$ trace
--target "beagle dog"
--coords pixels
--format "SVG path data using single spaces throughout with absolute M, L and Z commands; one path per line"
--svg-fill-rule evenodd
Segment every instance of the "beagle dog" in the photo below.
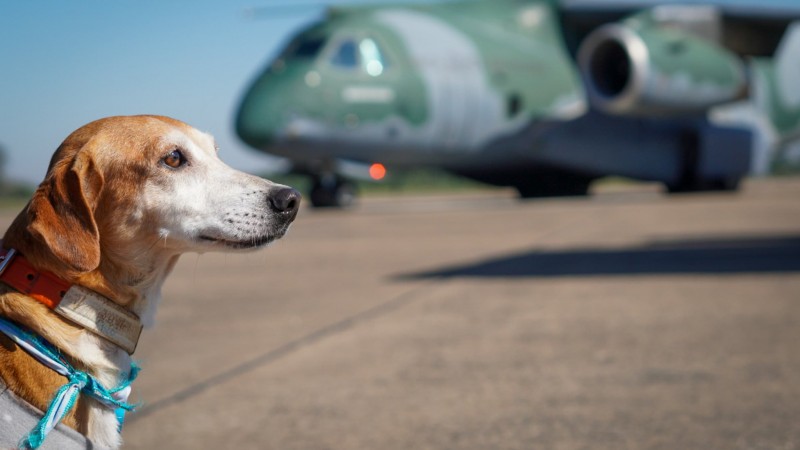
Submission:
M 152 325 L 164 281 L 182 253 L 259 249 L 284 235 L 297 214 L 301 197 L 296 190 L 230 168 L 219 159 L 213 137 L 181 122 L 164 116 L 109 117 L 88 124 L 73 132 L 54 153 L 45 178 L 24 210 L 17 216 L 3 237 L 0 259 L 0 319 L 10 321 L 49 342 L 70 365 L 92 377 L 108 390 L 135 376 L 131 358 L 142 327 Z M 49 409 L 56 393 L 65 383 L 65 377 L 43 364 L 12 339 L 0 333 L 0 391 L 37 409 L 40 415 Z M 122 442 L 115 410 L 82 390 L 55 430 L 80 435 L 91 448 L 118 448 Z M 16 446 L 25 435 L 7 436 L 15 427 L 10 412 L 0 410 L 0 447 Z

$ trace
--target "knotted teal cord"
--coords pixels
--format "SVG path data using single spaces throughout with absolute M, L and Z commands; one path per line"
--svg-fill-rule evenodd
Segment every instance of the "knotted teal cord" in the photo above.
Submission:
M 90 395 L 109 408 L 115 408 L 120 427 L 126 411 L 133 411 L 138 405 L 130 404 L 116 398 L 112 395 L 130 386 L 137 376 L 140 369 L 138 365 L 132 362 L 130 371 L 126 379 L 118 386 L 112 389 L 105 388 L 97 379 L 85 372 L 76 369 L 63 358 L 60 351 L 50 343 L 26 328 L 0 317 L 0 330 L 45 365 L 67 378 L 68 382 L 61 387 L 56 393 L 43 417 L 27 436 L 20 441 L 19 447 L 35 449 L 41 446 L 48 434 L 73 407 L 80 392 Z

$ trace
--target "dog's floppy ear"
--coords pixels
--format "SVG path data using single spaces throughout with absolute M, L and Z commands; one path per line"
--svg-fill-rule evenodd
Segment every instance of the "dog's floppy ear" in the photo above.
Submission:
M 34 194 L 28 208 L 28 229 L 34 238 L 43 242 L 56 258 L 72 270 L 80 272 L 88 272 L 97 268 L 100 263 L 100 245 L 98 228 L 94 213 L 99 195 L 104 183 L 103 176 L 90 155 L 86 152 L 79 152 L 70 160 L 62 160 L 52 163 L 47 177 Z

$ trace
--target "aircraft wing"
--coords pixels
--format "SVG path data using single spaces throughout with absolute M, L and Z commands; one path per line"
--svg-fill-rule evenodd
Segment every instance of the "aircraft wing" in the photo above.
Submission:
M 749 1 L 733 0 L 684 1 L 676 0 L 661 1 L 645 0 L 563 0 L 560 5 L 565 27 L 573 34 L 566 44 L 575 52 L 575 47 L 594 29 L 605 23 L 618 21 L 643 10 L 661 7 L 665 15 L 673 15 L 679 23 L 682 16 L 693 15 L 699 9 L 705 9 L 717 16 L 719 24 L 717 28 L 720 35 L 715 38 L 724 46 L 738 55 L 757 56 L 772 56 L 784 35 L 789 24 L 800 19 L 800 3 L 793 0 L 753 0 Z
M 788 20 L 800 18 L 800 4 L 792 0 L 752 0 L 748 1 L 736 0 L 709 0 L 703 1 L 693 0 L 689 1 L 685 0 L 592 0 L 562 0 L 561 5 L 564 10 L 572 12 L 601 12 L 606 11 L 624 14 L 660 5 L 684 5 L 691 6 L 704 5 L 716 7 L 727 16 L 759 20 L 763 19 Z

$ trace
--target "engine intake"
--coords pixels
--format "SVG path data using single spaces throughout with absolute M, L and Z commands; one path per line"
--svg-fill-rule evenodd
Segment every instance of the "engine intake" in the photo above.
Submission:
M 597 29 L 586 38 L 579 49 L 578 62 L 585 81 L 590 102 L 597 108 L 610 113 L 626 115 L 651 115 L 660 116 L 702 112 L 713 106 L 735 100 L 743 96 L 746 89 L 746 81 L 742 63 L 736 55 L 710 42 L 679 30 L 655 28 L 638 28 L 624 23 L 607 24 Z

